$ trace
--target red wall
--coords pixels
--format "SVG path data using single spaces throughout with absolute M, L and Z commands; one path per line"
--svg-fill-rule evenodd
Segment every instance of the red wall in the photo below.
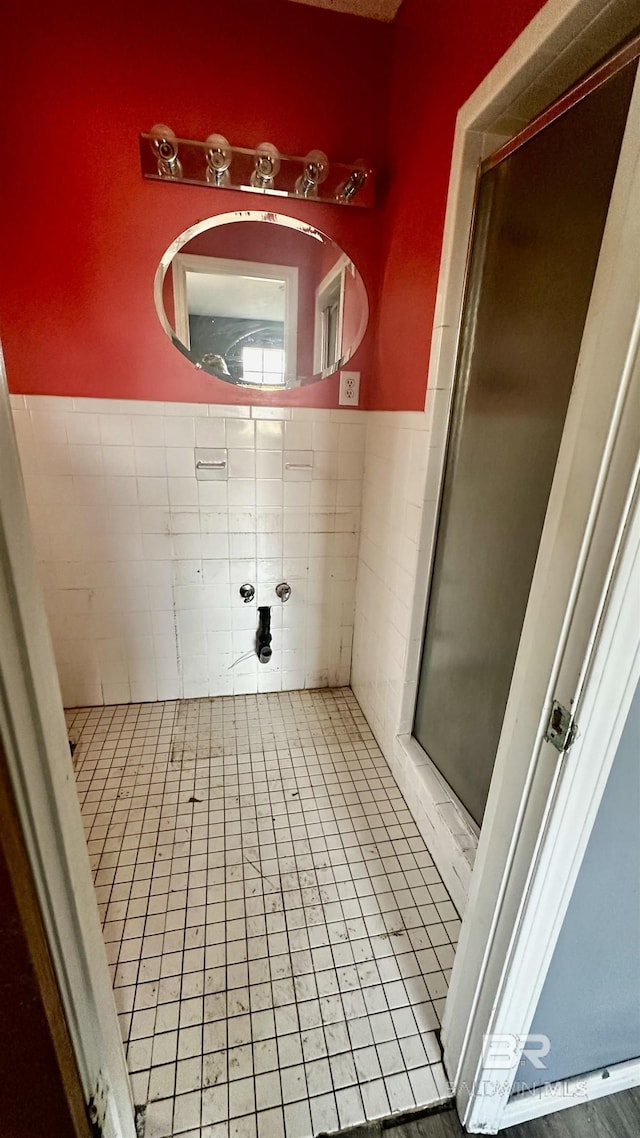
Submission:
M 389 189 L 385 212 L 386 229 L 383 279 L 378 320 L 377 357 L 371 384 L 367 385 L 367 405 L 379 409 L 423 409 L 455 120 L 457 111 L 543 4 L 543 0 L 450 0 L 435 5 L 421 0 L 404 0 L 394 26 L 395 42 L 392 62 L 389 147 L 390 158 Z
M 446 5 L 405 0 L 393 26 L 277 0 L 183 0 L 168 12 L 137 0 L 91 3 L 35 0 L 27 5 L 11 5 L 4 17 L 5 172 L 2 178 L 4 245 L 0 268 L 0 326 L 11 389 L 17 392 L 225 403 L 244 401 L 246 393 L 198 372 L 166 339 L 156 319 L 152 286 L 157 263 L 170 242 L 189 225 L 212 214 L 247 207 L 247 194 L 142 181 L 139 170 L 138 133 L 166 121 L 182 136 L 200 138 L 215 130 L 242 146 L 270 139 L 285 152 L 303 154 L 316 145 L 337 159 L 367 158 L 380 170 L 390 186 L 385 204 L 370 212 L 279 199 L 276 209 L 308 220 L 336 240 L 360 268 L 372 304 L 369 331 L 351 366 L 363 370 L 363 406 L 415 410 L 423 407 L 455 112 L 541 5 L 542 0 L 447 0 Z M 254 396 L 254 401 L 336 406 L 337 378 L 286 394 Z
M 0 325 L 11 388 L 16 392 L 215 402 L 245 402 L 247 393 L 198 372 L 171 344 L 160 329 L 153 303 L 153 279 L 158 261 L 170 242 L 192 223 L 213 214 L 275 201 L 233 192 L 142 181 L 139 168 L 138 135 L 156 122 L 168 122 L 178 135 L 202 139 L 217 130 L 239 145 L 253 146 L 268 138 L 284 152 L 302 154 L 317 146 L 339 161 L 363 157 L 380 166 L 385 149 L 391 31 L 386 25 L 276 0 L 183 0 L 170 8 L 128 0 L 91 4 L 38 0 L 6 10 L 2 35 L 7 57 L 2 67 L 6 111 L 4 153 L 10 155 L 11 176 L 2 178 L 4 238 L 0 286 Z M 380 212 L 278 199 L 276 210 L 302 217 L 333 237 L 360 267 L 374 310 L 379 281 Z M 335 406 L 338 380 L 330 379 L 289 394 L 254 396 L 255 400 Z M 370 374 L 374 323 L 353 364 Z

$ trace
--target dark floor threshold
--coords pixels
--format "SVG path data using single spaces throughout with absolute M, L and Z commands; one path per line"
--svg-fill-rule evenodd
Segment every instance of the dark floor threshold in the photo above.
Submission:
M 640 1134 L 640 1086 L 584 1103 L 515 1125 L 500 1132 L 500 1138 L 637 1138 Z M 395 1130 L 395 1138 L 465 1138 L 467 1132 L 462 1128 L 452 1100 L 446 1100 L 426 1109 L 399 1114 L 341 1132 L 351 1138 L 381 1138 L 386 1131 Z
M 450 1112 L 454 1109 L 454 1098 L 450 1097 L 432 1105 L 399 1113 L 336 1132 L 326 1133 L 318 1135 L 317 1138 L 335 1138 L 336 1133 L 348 1136 L 348 1138 L 373 1138 L 397 1127 L 413 1123 L 438 1114 Z

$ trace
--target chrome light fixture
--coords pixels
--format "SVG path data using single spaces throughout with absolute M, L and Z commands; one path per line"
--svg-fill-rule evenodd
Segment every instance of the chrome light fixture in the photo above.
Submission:
M 296 180 L 295 191 L 298 196 L 307 197 L 317 197 L 318 186 L 325 181 L 329 172 L 329 161 L 326 154 L 319 150 L 310 151 L 304 160 L 304 169 L 302 175 Z
M 344 203 L 350 202 L 363 187 L 367 178 L 367 172 L 363 169 L 354 169 L 346 181 L 339 186 L 336 192 L 336 201 Z
M 204 144 L 208 147 L 205 156 L 207 166 L 206 177 L 208 184 L 220 187 L 229 185 L 230 177 L 228 172 L 232 159 L 232 149 L 227 139 L 220 134 L 213 133 L 207 137 Z
M 155 125 L 150 132 L 140 134 L 140 158 L 143 177 L 154 180 L 170 181 L 216 189 L 251 191 L 261 194 L 300 199 L 349 207 L 371 208 L 375 203 L 375 173 L 366 161 L 347 162 L 330 161 L 322 150 L 312 150 L 303 157 L 281 153 L 273 143 L 263 142 L 253 149 L 231 144 L 223 134 L 213 133 L 201 141 L 177 137 L 168 125 L 161 123 Z
M 276 147 L 268 142 L 260 144 L 256 149 L 254 169 L 250 181 L 252 187 L 266 191 L 274 189 L 275 178 L 280 168 L 280 154 Z
M 178 157 L 178 147 L 175 133 L 165 124 L 156 124 L 150 132 L 151 138 L 151 146 L 156 156 L 159 177 L 168 178 L 179 178 L 183 176 L 182 166 Z

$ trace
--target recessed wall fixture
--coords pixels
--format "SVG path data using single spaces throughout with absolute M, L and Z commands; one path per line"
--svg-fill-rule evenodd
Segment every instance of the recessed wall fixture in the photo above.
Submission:
M 349 164 L 330 160 L 322 150 L 312 150 L 304 157 L 283 155 L 273 143 L 265 142 L 251 148 L 233 146 L 223 134 L 213 132 L 203 141 L 179 138 L 167 124 L 157 124 L 149 132 L 140 134 L 140 157 L 143 177 L 152 180 L 171 181 L 220 189 L 248 191 L 268 195 L 304 198 L 318 202 L 361 207 L 373 207 L 375 194 L 375 179 L 373 169 L 363 160 Z
M 178 146 L 175 134 L 166 124 L 155 124 L 150 133 L 151 147 L 157 162 L 157 176 L 163 178 L 181 178 L 183 174 L 182 167 L 178 157 Z

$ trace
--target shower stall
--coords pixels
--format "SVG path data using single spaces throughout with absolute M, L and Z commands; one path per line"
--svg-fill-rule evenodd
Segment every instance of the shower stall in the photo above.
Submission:
M 476 827 L 482 823 L 535 564 L 571 392 L 637 66 L 638 47 L 582 83 L 483 164 L 478 185 L 450 429 L 425 630 L 413 734 Z

